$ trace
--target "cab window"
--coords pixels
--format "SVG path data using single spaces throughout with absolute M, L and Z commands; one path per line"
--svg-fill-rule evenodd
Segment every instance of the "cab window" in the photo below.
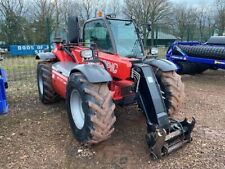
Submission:
M 98 49 L 99 49 L 106 52 L 113 52 L 112 44 L 111 42 L 109 33 L 103 21 L 104 20 L 99 20 L 95 21 L 92 21 L 86 24 L 85 23 L 84 34 L 84 41 L 88 46 L 88 43 L 96 43 Z

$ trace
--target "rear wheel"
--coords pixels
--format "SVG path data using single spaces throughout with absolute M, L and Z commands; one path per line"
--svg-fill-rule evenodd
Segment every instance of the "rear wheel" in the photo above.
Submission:
M 39 62 L 37 66 L 37 81 L 38 85 L 39 97 L 42 103 L 47 104 L 54 103 L 58 101 L 60 97 L 58 95 L 55 91 L 52 85 L 52 64 L 49 62 Z
M 185 96 L 184 89 L 184 85 L 181 80 L 181 76 L 176 73 L 175 71 L 165 72 L 159 70 L 156 72 L 156 76 L 161 89 L 162 90 L 162 94 L 164 98 L 165 105 L 168 111 L 168 114 L 171 116 L 175 114 L 179 111 L 182 104 L 184 100 Z
M 110 137 L 114 130 L 114 124 L 116 120 L 114 113 L 115 105 L 112 100 L 112 95 L 108 88 L 107 83 L 99 83 L 93 84 L 87 81 L 85 77 L 80 73 L 73 73 L 69 78 L 67 89 L 67 95 L 66 97 L 68 114 L 71 127 L 76 139 L 82 143 L 88 143 L 95 144 L 105 140 Z

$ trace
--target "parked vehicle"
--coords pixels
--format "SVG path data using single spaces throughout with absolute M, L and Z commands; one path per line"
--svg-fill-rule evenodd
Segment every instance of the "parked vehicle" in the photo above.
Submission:
M 54 103 L 61 98 L 65 99 L 70 124 L 76 139 L 82 143 L 89 144 L 96 144 L 110 138 L 114 130 L 114 124 L 116 120 L 114 113 L 115 106 L 119 105 L 123 106 L 131 104 L 137 104 L 145 114 L 147 127 L 146 139 L 150 152 L 155 158 L 159 158 L 181 147 L 186 143 L 191 141 L 191 133 L 195 124 L 195 120 L 190 121 L 179 121 L 172 119 L 172 115 L 179 112 L 182 103 L 184 99 L 184 86 L 179 75 L 176 72 L 176 66 L 172 63 L 164 59 L 147 59 L 144 55 L 143 45 L 133 20 L 129 20 L 117 19 L 110 15 L 89 20 L 84 24 L 82 42 L 80 41 L 79 32 L 80 29 L 78 19 L 68 18 L 68 26 L 69 42 L 65 42 L 59 38 L 55 39 L 56 46 L 53 52 L 39 53 L 36 58 L 40 60 L 37 67 L 37 77 L 40 100 L 45 104 Z
M 178 66 L 178 73 L 181 74 L 190 74 L 192 75 L 201 73 L 208 69 L 225 69 L 225 36 L 212 36 L 206 43 L 196 42 L 174 42 L 169 48 L 166 55 L 166 58 L 174 63 Z

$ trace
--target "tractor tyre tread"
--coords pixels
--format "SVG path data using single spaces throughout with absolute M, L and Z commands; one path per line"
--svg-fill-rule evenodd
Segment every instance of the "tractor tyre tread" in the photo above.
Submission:
M 109 89 L 107 83 L 95 83 L 95 84 L 88 82 L 86 78 L 80 73 L 76 72 L 71 75 L 69 79 L 68 87 L 67 100 L 70 98 L 69 94 L 71 91 L 71 83 L 73 83 L 75 88 L 78 90 L 83 102 L 85 103 L 84 113 L 86 118 L 82 129 L 78 129 L 74 123 L 70 108 L 69 101 L 67 104 L 67 108 L 71 127 L 76 138 L 79 142 L 86 144 L 96 144 L 106 140 L 110 137 L 114 130 L 114 124 L 116 120 L 114 113 L 115 105 L 112 99 L 112 93 Z
M 60 97 L 59 96 L 55 91 L 52 85 L 52 63 L 50 62 L 39 62 L 37 68 L 37 83 L 39 79 L 38 77 L 40 72 L 42 77 L 43 83 L 43 94 L 40 93 L 40 90 L 38 86 L 39 92 L 39 94 L 41 102 L 45 104 L 49 104 L 54 103 L 58 101 L 59 101 Z
M 168 111 L 168 115 L 171 116 L 172 116 L 178 113 L 181 107 L 185 97 L 184 86 L 183 82 L 181 80 L 181 76 L 179 75 L 174 71 L 167 72 L 163 72 L 159 70 L 156 75 L 157 78 L 162 91 L 163 91 L 163 96 L 165 99 L 165 105 Z

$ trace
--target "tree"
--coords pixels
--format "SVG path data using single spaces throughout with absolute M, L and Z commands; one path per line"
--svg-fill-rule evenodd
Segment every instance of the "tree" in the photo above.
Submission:
M 27 23 L 26 19 L 22 16 L 24 11 L 24 4 L 23 0 L 0 0 L 0 9 L 1 17 L 2 21 L 0 25 L 1 35 L 1 36 L 6 43 L 7 44 L 23 43 L 24 39 L 25 40 L 23 35 L 24 35 L 25 32 L 24 27 Z
M 76 1 L 72 0 L 61 0 L 62 2 L 59 8 L 60 13 L 60 17 L 59 17 L 61 22 L 60 23 L 65 30 L 66 30 L 67 24 L 67 20 L 69 16 L 75 17 L 79 17 L 79 18 L 83 19 L 83 16 L 81 10 L 82 12 L 82 5 Z
M 41 44 L 42 43 L 46 43 L 48 42 L 47 29 L 47 20 L 48 18 L 50 31 L 51 33 L 55 28 L 56 25 L 54 13 L 55 11 L 55 6 L 53 2 L 49 0 L 34 0 L 34 5 L 35 9 L 33 9 L 32 14 L 34 17 L 34 19 L 32 23 L 31 24 L 31 28 L 32 28 L 35 35 L 34 38 L 34 42 Z
M 214 16 L 215 15 L 210 13 L 213 13 L 214 12 L 209 12 L 210 14 L 208 15 L 207 16 L 207 21 L 206 28 L 207 26 L 206 31 L 206 39 L 207 39 L 214 34 L 215 24 Z
M 187 41 L 194 40 L 195 40 L 195 35 L 197 28 L 197 23 L 196 25 L 197 20 L 197 16 L 196 9 L 192 7 L 190 8 L 188 8 L 187 13 L 186 23 L 187 31 Z
M 144 45 L 146 46 L 147 44 L 147 40 L 149 35 L 149 31 L 147 29 L 146 23 L 150 22 L 152 27 L 151 36 L 151 46 L 154 46 L 154 35 L 155 29 L 157 24 L 165 22 L 169 17 L 170 11 L 170 7 L 171 5 L 169 1 L 167 0 L 138 0 L 140 1 L 132 0 L 125 0 L 125 14 L 130 17 L 134 17 L 136 21 L 138 26 L 142 28 L 143 32 Z
M 215 24 L 213 20 L 213 15 L 211 14 L 215 13 L 210 9 L 202 7 L 203 8 L 199 8 L 196 12 L 196 16 L 197 26 L 199 34 L 198 38 L 200 41 L 204 41 L 208 39 L 212 34 L 213 30 L 215 26 Z
M 200 40 L 201 42 L 204 38 L 204 35 L 206 27 L 207 17 L 207 10 L 203 8 L 197 11 L 197 25 L 199 32 L 200 36 Z
M 111 12 L 117 15 L 119 15 L 121 11 L 121 4 L 120 0 L 112 0 L 114 1 L 110 2 L 109 8 Z
M 197 15 L 196 11 L 197 9 L 193 7 L 180 6 L 178 7 L 173 9 L 174 13 L 174 23 L 176 35 L 182 40 L 188 40 L 186 41 L 193 40 L 194 40 L 196 36 L 197 24 Z
M 217 13 L 216 18 L 216 25 L 219 31 L 219 35 L 223 35 L 225 28 L 225 1 L 223 0 L 216 0 Z
M 213 13 L 214 13 L 212 10 L 202 6 L 197 8 L 193 7 L 190 7 L 179 5 L 179 7 L 175 7 L 173 10 L 174 12 L 173 16 L 174 20 L 173 22 L 175 35 L 181 39 L 182 40 L 188 40 L 186 41 L 194 40 L 206 41 L 212 34 L 214 28 Z
M 178 8 L 174 8 L 174 13 L 175 15 L 174 20 L 174 24 L 175 28 L 174 28 L 176 33 L 181 40 L 184 40 L 186 29 L 186 25 L 187 25 L 186 20 L 187 16 L 186 13 L 186 9 L 184 7 L 180 7 Z
M 95 9 L 94 10 L 94 6 L 98 5 L 97 4 L 97 0 L 83 0 L 83 3 L 82 4 L 85 15 L 85 19 L 90 19 L 93 14 Z

